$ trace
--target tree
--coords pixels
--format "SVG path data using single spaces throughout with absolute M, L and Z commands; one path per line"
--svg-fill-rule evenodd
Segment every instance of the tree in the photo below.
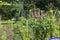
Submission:
M 5 6 L 10 6 L 12 4 L 2 1 L 0 1 L 0 19 L 1 19 L 3 12 L 3 7 L 1 6 L 7 5 Z

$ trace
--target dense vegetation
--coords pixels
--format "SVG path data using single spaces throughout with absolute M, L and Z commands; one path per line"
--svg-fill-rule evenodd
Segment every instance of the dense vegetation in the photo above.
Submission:
M 49 40 L 49 38 L 56 37 L 60 37 L 60 1 L 58 0 L 0 0 L 0 40 Z M 36 11 L 37 9 L 38 11 L 39 12 Z

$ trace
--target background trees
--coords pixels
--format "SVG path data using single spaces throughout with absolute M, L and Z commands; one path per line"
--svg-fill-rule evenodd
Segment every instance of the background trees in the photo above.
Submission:
M 26 11 L 27 9 L 30 10 L 32 8 L 34 8 L 34 5 L 41 10 L 50 10 L 48 9 L 53 8 L 54 9 L 59 8 L 59 3 L 60 5 L 59 0 L 46 0 L 48 1 L 44 0 L 40 1 L 42 0 L 32 0 L 34 1 L 30 0 L 1 0 L 0 3 L 1 7 L 0 5 L 0 9 L 5 13 L 3 13 L 5 17 L 8 17 L 7 19 L 11 19 L 12 17 L 17 16 L 15 14 L 19 15 L 18 14 L 20 15 L 20 12 L 22 15 L 21 11 L 24 11 L 22 10 Z M 8 12 L 6 11 L 9 10 Z M 27 15 L 26 13 L 25 15 Z M 24 15 L 25 14 L 23 14 L 23 15 Z M 11 17 L 9 17 L 9 16 L 10 16 Z M 3 19 L 4 19 L 4 18 L 3 17 Z

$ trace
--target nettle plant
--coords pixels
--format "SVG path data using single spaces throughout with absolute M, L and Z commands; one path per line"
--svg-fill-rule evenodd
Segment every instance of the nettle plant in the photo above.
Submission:
M 30 25 L 33 31 L 34 37 L 33 35 L 33 39 L 40 40 L 45 40 L 45 38 L 46 38 L 48 33 L 51 33 L 52 35 L 53 29 L 53 23 L 49 16 L 43 16 L 45 17 L 41 17 L 43 18 L 38 21 L 33 21 L 35 20 L 31 21 L 32 23 Z
M 50 16 L 44 16 L 44 17 L 42 17 L 42 19 L 39 20 L 38 22 L 37 20 L 34 20 L 30 18 L 28 19 L 28 27 L 29 29 L 27 30 L 32 33 L 29 33 L 30 36 L 29 36 L 29 39 L 34 39 L 35 40 L 36 39 L 36 40 L 45 40 L 47 38 L 53 37 L 53 31 L 54 31 L 54 29 L 57 29 L 54 27 L 55 26 L 52 18 L 50 18 Z M 16 27 L 17 28 L 17 26 L 16 25 L 18 25 L 18 24 L 20 25 L 19 28 L 21 28 L 19 29 L 21 31 L 20 29 L 22 29 L 23 31 L 26 32 L 26 19 L 22 19 L 22 20 L 18 21 L 16 25 L 14 24 L 14 27 Z M 26 35 L 25 32 L 24 35 Z M 24 31 L 23 28 L 25 29 Z M 25 26 L 23 27 L 23 26 Z M 50 35 L 48 36 L 48 35 Z M 24 36 L 23 36 L 24 37 Z M 27 38 L 27 37 L 26 38 Z

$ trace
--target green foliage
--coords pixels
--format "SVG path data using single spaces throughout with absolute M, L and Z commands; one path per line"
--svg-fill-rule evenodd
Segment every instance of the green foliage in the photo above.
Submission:
M 5 32 L 3 32 L 2 36 L 2 40 L 7 40 L 7 33 Z
M 11 4 L 6 2 L 0 1 L 0 6 L 5 5 L 6 5 L 10 6 Z
M 58 34 L 60 36 L 59 32 L 60 32 L 60 26 L 57 26 L 58 23 L 60 25 L 58 22 L 60 22 L 60 21 L 57 22 L 56 18 L 55 18 L 55 16 L 53 16 L 53 10 L 50 10 L 50 8 L 48 4 L 51 2 L 49 0 L 47 1 L 47 0 L 18 0 L 16 1 L 16 0 L 2 0 L 2 1 L 0 1 L 0 4 L 1 6 L 0 6 L 0 10 L 2 10 L 2 13 L 3 13 L 3 17 L 5 17 L 2 19 L 7 18 L 7 19 L 10 19 L 12 18 L 15 17 L 17 22 L 16 23 L 14 23 L 15 21 L 7 20 L 7 21 L 3 21 L 3 23 L 6 23 L 6 25 L 3 24 L 4 25 L 0 24 L 0 29 L 4 29 L 7 30 L 7 27 L 3 27 L 10 23 L 13 30 L 13 33 L 12 32 L 13 40 L 30 40 L 30 39 L 33 39 L 33 40 L 48 40 L 50 37 L 57 37 Z M 32 7 L 33 9 L 35 4 L 37 6 L 37 8 L 40 8 L 41 10 L 47 10 L 48 9 L 50 10 L 51 15 L 50 14 L 47 16 L 42 17 L 42 19 L 39 20 L 39 21 L 35 20 L 31 18 L 26 19 L 25 17 L 18 20 L 19 17 L 19 15 L 22 9 L 22 11 L 26 11 L 27 12 L 27 10 L 29 11 L 30 8 Z M 2 36 L 2 40 L 6 40 L 6 35 L 7 35 L 5 31 Z M 26 25 L 26 20 L 28 20 L 28 37 L 27 37 L 27 27 L 26 27 L 27 25 Z M 60 10 L 58 11 L 58 15 L 60 15 Z M 57 6 L 55 6 L 55 4 L 54 4 L 54 7 L 60 7 L 57 5 Z M 29 15 L 27 15 L 28 13 L 25 14 L 26 16 L 29 16 Z M 59 4 L 59 2 L 57 1 L 58 3 L 57 4 Z M 56 26 L 55 23 L 57 23 Z M 55 2 L 55 1 L 54 2 Z M 48 7 L 48 8 L 47 7 Z M 10 25 L 9 25 L 10 26 Z
M 1 25 L 1 20 L 0 22 L 0 31 L 3 27 L 2 23 Z
M 26 26 L 26 19 L 24 18 L 20 20 L 13 24 L 11 24 L 11 25 L 13 29 L 13 35 L 12 33 L 13 39 L 17 38 L 19 40 L 23 40 L 21 39 L 25 40 L 29 39 L 28 40 L 32 39 L 41 40 L 48 40 L 49 39 L 51 35 L 49 34 L 52 33 L 53 35 L 53 37 L 57 37 L 57 35 L 60 35 L 59 32 L 59 26 L 53 24 L 52 19 L 51 21 L 49 16 L 45 16 L 47 17 L 44 17 L 40 20 L 39 21 L 31 19 L 32 18 L 28 19 L 28 36 L 29 34 L 28 38 L 27 35 L 26 31 L 27 33 Z M 7 23 L 10 22 L 14 22 L 10 20 L 11 21 L 7 21 Z M 6 39 L 4 37 L 6 36 L 2 37 L 2 38 Z

